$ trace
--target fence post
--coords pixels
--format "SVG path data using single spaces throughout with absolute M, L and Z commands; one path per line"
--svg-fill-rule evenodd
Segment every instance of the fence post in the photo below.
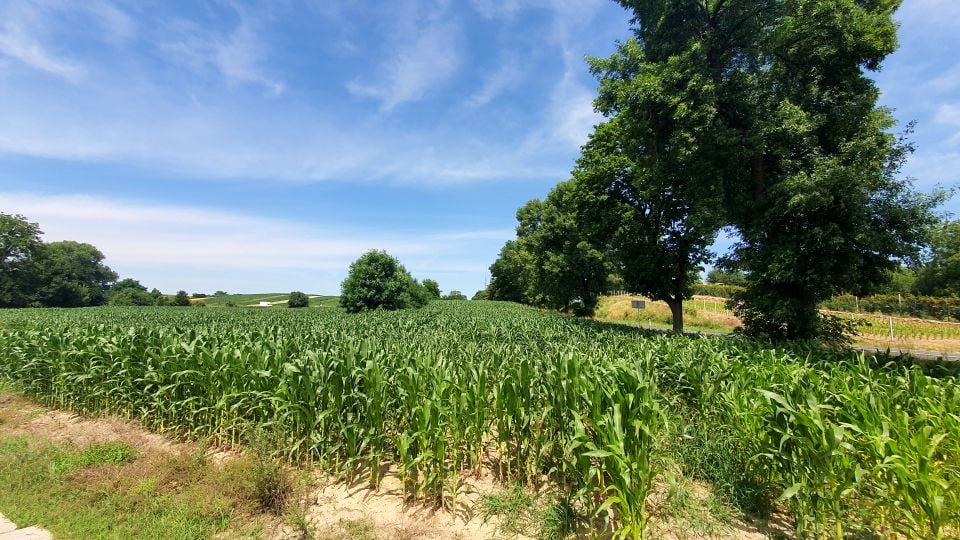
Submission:
M 891 341 L 895 339 L 894 332 L 894 328 L 892 316 L 890 316 L 889 319 L 889 323 L 890 337 Z

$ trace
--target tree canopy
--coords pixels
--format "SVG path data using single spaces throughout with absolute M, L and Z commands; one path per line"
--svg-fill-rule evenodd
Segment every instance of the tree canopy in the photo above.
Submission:
M 580 224 L 579 213 L 588 195 L 579 191 L 576 183 L 572 180 L 558 184 L 543 201 L 536 199 L 530 201 L 517 211 L 517 240 L 507 242 L 498 258 L 490 268 L 492 280 L 488 288 L 489 299 L 523 302 L 584 315 L 592 314 L 606 285 L 610 269 L 604 251 L 595 247 Z
M 393 310 L 423 306 L 428 301 L 427 294 L 422 286 L 416 282 L 399 261 L 384 251 L 372 250 L 367 252 L 351 264 L 348 275 L 341 285 L 340 305 L 348 312 L 353 313 L 377 309 Z
M 717 227 L 731 225 L 742 238 L 725 260 L 726 266 L 746 272 L 746 290 L 736 296 L 737 312 L 749 329 L 771 337 L 806 338 L 824 331 L 816 307 L 819 302 L 843 290 L 871 287 L 885 280 L 901 259 L 916 255 L 938 199 L 918 194 L 897 174 L 911 147 L 889 133 L 894 126 L 888 111 L 877 107 L 878 90 L 865 71 L 876 70 L 897 45 L 894 15 L 900 1 L 808 0 L 620 0 L 631 11 L 635 37 L 622 44 L 611 58 L 590 62 L 601 80 L 597 108 L 613 118 L 598 128 L 582 159 L 595 151 L 618 166 L 600 167 L 601 178 L 622 184 L 623 154 L 628 154 L 647 185 L 659 187 L 673 213 L 652 221 L 662 229 L 673 220 L 678 226 L 677 242 L 658 248 L 655 241 L 646 244 L 660 255 L 641 252 L 624 260 L 642 261 L 685 254 L 692 266 L 708 257 L 704 250 Z M 648 288 L 665 277 L 626 269 L 623 276 L 630 288 L 644 282 Z M 636 195 L 622 190 L 647 204 L 657 199 L 656 190 Z M 678 297 L 682 292 L 682 272 L 670 273 Z M 664 260 L 641 268 L 673 268 Z
M 422 287 L 431 299 L 437 299 L 441 298 L 441 293 L 439 285 L 435 280 L 431 279 L 425 279 L 422 283 Z
M 89 244 L 70 241 L 42 244 L 39 257 L 43 263 L 37 265 L 36 278 L 39 285 L 36 292 L 36 299 L 41 305 L 53 307 L 76 307 L 100 305 L 106 303 L 108 288 L 119 276 L 103 263 L 104 256 L 97 248 Z
M 35 301 L 33 293 L 35 286 L 35 277 L 37 258 L 42 245 L 40 238 L 41 232 L 38 224 L 29 222 L 24 216 L 0 213 L 0 307 L 24 307 Z
M 289 308 L 308 308 L 310 303 L 308 295 L 300 291 L 292 291 L 289 295 L 287 304 Z
M 719 263 L 742 278 L 745 290 L 735 296 L 734 307 L 749 332 L 774 338 L 801 339 L 829 333 L 831 326 L 820 317 L 816 305 L 839 292 L 872 290 L 889 279 L 903 262 L 916 259 L 942 195 L 919 195 L 899 173 L 913 147 L 890 132 L 896 127 L 888 111 L 877 106 L 878 88 L 865 72 L 877 70 L 897 45 L 894 15 L 900 0 L 618 0 L 630 12 L 633 34 L 609 57 L 588 60 L 600 83 L 595 108 L 607 118 L 594 129 L 568 182 L 561 183 L 545 201 L 532 201 L 518 211 L 518 240 L 506 244 L 491 269 L 490 297 L 558 307 L 578 295 L 578 272 L 596 273 L 605 264 L 627 289 L 669 303 L 676 331 L 682 329 L 682 305 L 703 266 L 714 256 L 707 250 L 722 227 L 731 227 L 741 238 Z
M 960 296 L 960 221 L 943 221 L 931 234 L 930 248 L 924 264 L 916 273 L 916 280 L 913 284 L 913 291 L 920 295 L 939 296 Z

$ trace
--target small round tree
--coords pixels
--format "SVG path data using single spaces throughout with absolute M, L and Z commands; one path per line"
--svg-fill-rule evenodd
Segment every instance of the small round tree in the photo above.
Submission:
M 290 293 L 289 298 L 287 303 L 289 308 L 304 308 L 309 307 L 309 297 L 304 293 L 299 291 L 295 291 Z
M 174 300 L 174 305 L 179 306 L 190 306 L 191 304 L 188 294 L 186 291 L 181 290 L 176 293 Z
M 347 278 L 343 281 L 340 302 L 341 307 L 351 313 L 377 309 L 392 310 L 423 306 L 426 302 L 426 295 L 424 290 L 395 258 L 383 251 L 370 250 L 351 264 Z

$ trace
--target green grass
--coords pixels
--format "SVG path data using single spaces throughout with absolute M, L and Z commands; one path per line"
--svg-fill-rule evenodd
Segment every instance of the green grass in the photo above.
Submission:
M 253 294 L 232 294 L 217 296 L 211 296 L 200 300 L 208 306 L 215 307 L 222 307 L 228 304 L 232 304 L 238 307 L 242 307 L 256 304 L 261 301 L 271 301 L 286 300 L 290 293 L 255 293 Z
M 9 519 L 23 526 L 39 526 L 50 530 L 56 538 L 70 539 L 105 538 L 208 538 L 229 528 L 236 515 L 237 500 L 226 494 L 237 492 L 246 470 L 228 470 L 221 472 L 181 459 L 145 462 L 130 447 L 118 443 L 92 446 L 82 449 L 69 445 L 54 444 L 36 437 L 3 436 L 0 444 L 0 510 Z
M 210 307 L 246 307 L 257 306 L 261 301 L 265 301 L 275 303 L 274 307 L 279 308 L 285 308 L 289 293 L 253 293 L 251 294 L 233 294 L 207 297 L 199 300 L 206 305 Z M 320 307 L 327 308 L 338 307 L 339 300 L 339 296 L 328 296 L 308 294 L 311 308 Z

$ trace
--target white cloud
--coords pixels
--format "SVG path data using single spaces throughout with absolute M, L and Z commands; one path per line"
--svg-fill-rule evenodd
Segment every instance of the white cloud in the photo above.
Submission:
M 505 62 L 485 78 L 482 85 L 467 101 L 468 105 L 472 107 L 481 107 L 488 104 L 499 96 L 503 92 L 516 83 L 523 75 L 518 63 L 515 59 L 510 59 Z
M 109 39 L 115 42 L 121 42 L 135 37 L 137 29 L 137 23 L 126 13 L 107 0 L 87 0 L 76 3 L 76 8 L 87 12 Z
M 118 44 L 134 36 L 136 31 L 136 24 L 127 14 L 107 0 L 87 0 L 83 2 L 6 0 L 3 6 L 3 15 L 0 19 L 0 55 L 14 59 L 28 67 L 54 75 L 74 83 L 80 82 L 89 70 L 81 60 L 63 50 L 70 48 L 55 45 L 56 39 L 63 34 L 75 32 L 77 28 L 90 27 L 90 37 L 95 40 Z
M 81 78 L 85 70 L 79 62 L 64 55 L 53 51 L 45 42 L 51 30 L 50 14 L 45 5 L 13 0 L 3 6 L 4 13 L 0 20 L 0 54 L 16 60 L 30 68 L 52 74 L 74 82 Z
M 955 0 L 912 0 L 904 3 L 898 12 L 897 18 L 901 20 L 914 20 L 942 27 L 960 27 L 960 3 Z
M 514 234 L 511 230 L 460 231 L 442 234 L 399 234 L 301 223 L 200 207 L 161 205 L 78 195 L 45 195 L 0 192 L 0 207 L 6 212 L 24 215 L 41 226 L 44 241 L 74 240 L 94 244 L 107 256 L 105 262 L 124 276 L 143 276 L 162 288 L 181 288 L 186 285 L 164 282 L 167 275 L 189 275 L 188 270 L 198 272 L 232 273 L 245 276 L 252 290 L 263 290 L 256 280 L 287 272 L 300 273 L 314 271 L 330 272 L 338 276 L 344 272 L 351 261 L 369 249 L 384 249 L 404 262 L 413 271 L 482 272 L 485 263 L 469 263 L 471 245 L 478 241 L 503 241 Z M 199 280 L 192 288 L 222 288 L 217 282 Z M 334 290 L 339 278 L 329 278 L 324 290 Z
M 935 118 L 936 122 L 947 125 L 960 126 L 960 105 L 952 104 L 943 104 L 938 107 Z
M 346 88 L 355 95 L 380 100 L 382 110 L 389 111 L 401 104 L 420 100 L 430 91 L 443 83 L 455 74 L 460 64 L 459 39 L 460 23 L 451 17 L 442 4 L 421 5 L 405 3 L 397 16 L 396 30 L 390 41 L 390 57 L 376 69 L 377 75 L 373 77 L 363 76 L 348 83 Z
M 58 76 L 71 81 L 78 81 L 84 72 L 83 66 L 64 58 L 60 58 L 48 51 L 38 42 L 17 29 L 8 26 L 0 30 L 0 53 L 15 59 L 32 68 Z
M 252 84 L 261 86 L 275 97 L 285 92 L 285 83 L 267 74 L 266 55 L 263 45 L 257 37 L 258 25 L 255 19 L 244 12 L 240 12 L 240 22 L 227 33 L 218 32 L 206 29 L 189 20 L 177 20 L 169 22 L 165 28 L 165 37 L 159 43 L 159 49 L 179 64 L 197 73 L 212 69 L 221 75 L 228 84 Z

